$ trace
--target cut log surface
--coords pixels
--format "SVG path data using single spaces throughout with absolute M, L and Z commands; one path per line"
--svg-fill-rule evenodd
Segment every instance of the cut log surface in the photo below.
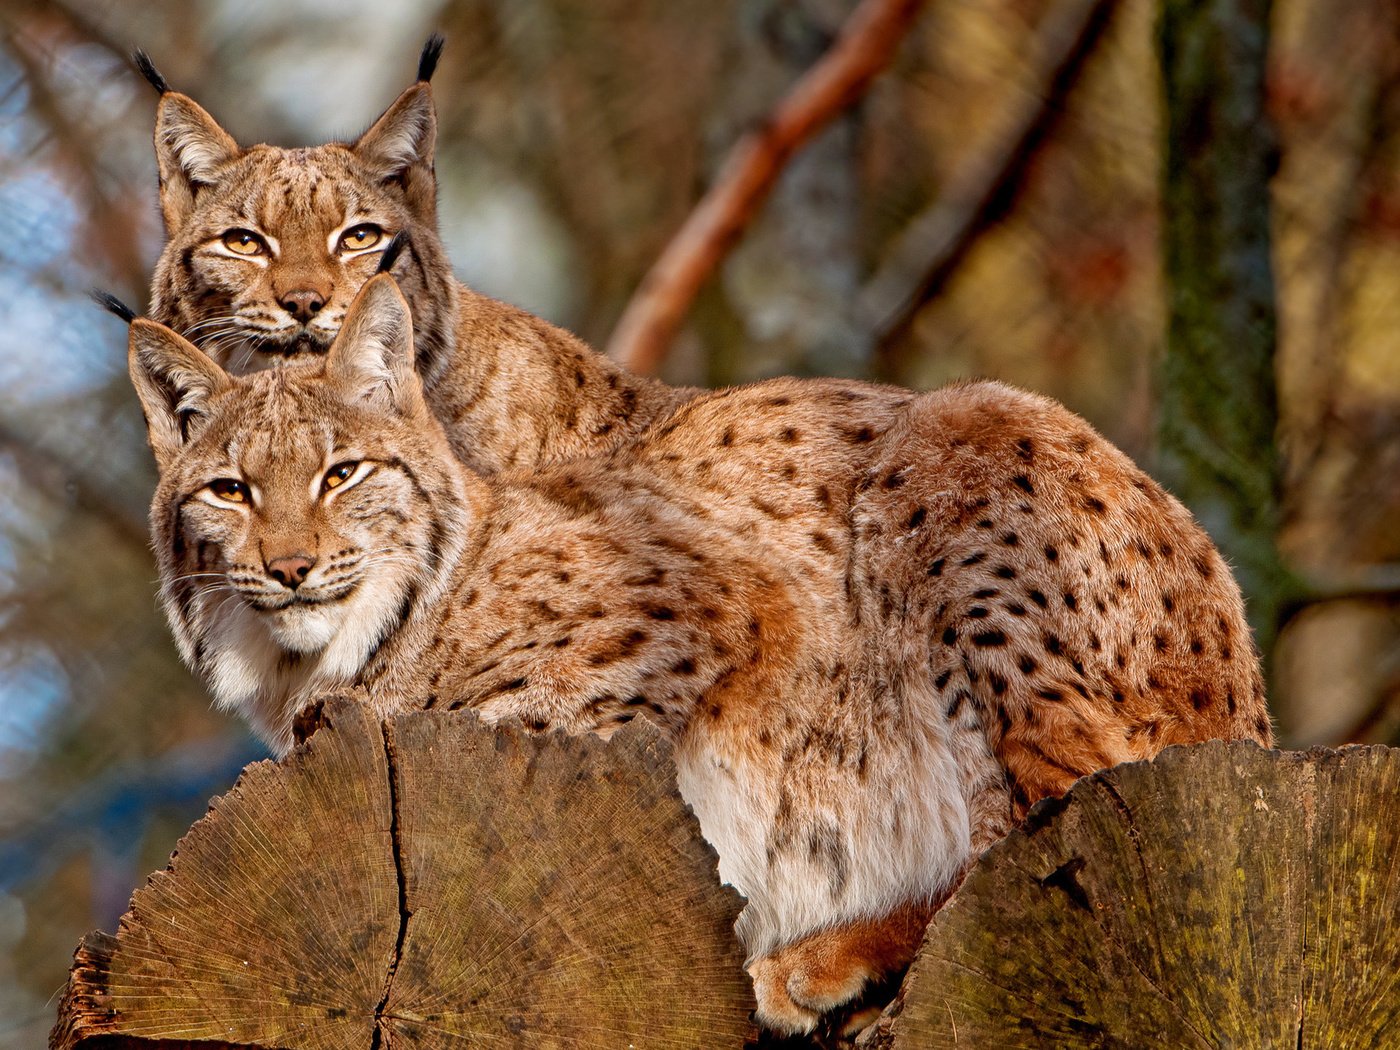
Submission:
M 1079 781 L 1065 798 L 1036 807 L 1024 828 L 990 850 L 935 921 L 897 1000 L 861 1046 L 898 1050 L 929 1047 L 1366 1048 L 1400 1045 L 1400 749 L 1373 747 L 1304 752 L 1267 751 L 1247 743 L 1216 743 L 1167 750 L 1152 761 L 1120 766 Z
M 381 723 L 351 701 L 328 705 L 320 731 L 283 761 L 255 763 L 182 840 L 169 866 L 136 892 L 116 936 L 91 934 L 80 947 L 50 1046 L 62 1048 L 284 1048 L 290 1050 L 459 1047 L 468 1045 L 593 1048 L 741 1046 L 751 1035 L 752 997 L 732 929 L 740 898 L 718 884 L 714 856 L 675 789 L 667 744 L 651 726 L 631 725 L 608 742 L 485 729 L 472 716 L 421 711 Z

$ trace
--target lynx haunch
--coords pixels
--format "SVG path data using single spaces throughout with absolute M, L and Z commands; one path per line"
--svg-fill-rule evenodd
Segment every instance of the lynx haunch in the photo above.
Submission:
M 168 328 L 140 319 L 132 325 L 130 363 L 161 475 L 151 514 L 165 608 L 182 653 L 224 705 L 241 711 L 278 750 L 289 747 L 294 713 L 314 693 L 351 687 L 381 714 L 411 706 L 475 709 L 490 721 L 514 716 L 535 729 L 604 733 L 642 713 L 675 737 L 679 786 L 720 858 L 720 874 L 748 898 L 737 930 L 748 951 L 762 1021 L 795 1032 L 910 960 L 928 915 L 974 858 L 1040 798 L 1062 793 L 1077 776 L 1175 744 L 1225 736 L 1271 740 L 1257 661 L 1231 574 L 1187 512 L 1081 420 L 1053 402 L 995 383 L 967 383 L 920 395 L 844 381 L 778 380 L 696 397 L 640 440 L 603 457 L 484 478 L 462 467 L 428 405 L 414 367 L 410 310 L 388 275 L 371 278 L 348 309 L 339 335 L 317 366 L 233 376 Z

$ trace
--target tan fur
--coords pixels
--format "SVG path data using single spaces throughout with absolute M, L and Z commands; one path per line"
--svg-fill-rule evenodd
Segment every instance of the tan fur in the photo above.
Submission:
M 463 469 L 428 409 L 413 368 L 409 316 L 389 277 L 366 284 L 322 365 L 233 378 L 183 340 L 147 321 L 132 326 L 132 368 L 162 475 L 151 511 L 165 605 L 182 651 L 224 704 L 241 709 L 277 749 L 289 747 L 296 708 L 323 689 L 356 688 L 376 710 L 473 708 L 489 719 L 518 718 L 531 728 L 604 733 L 642 713 L 675 737 L 679 785 L 720 857 L 720 874 L 749 900 L 736 929 L 750 955 L 763 1020 L 793 1032 L 910 960 L 922 920 L 977 856 L 1037 799 L 1062 792 L 1076 776 L 1180 742 L 1219 737 L 1271 738 L 1258 669 L 1234 580 L 1188 513 L 1082 421 L 1051 401 L 991 382 L 958 385 L 921 395 L 853 382 L 778 380 L 694 398 L 641 440 L 601 457 L 487 478 Z M 223 503 L 208 486 L 221 477 L 248 485 L 246 504 Z M 276 563 L 314 565 L 296 591 L 278 581 Z M 328 491 L 321 480 L 339 463 L 354 481 Z
M 155 139 L 167 240 L 154 274 L 151 315 L 189 338 L 235 374 L 317 360 L 335 337 L 351 299 L 376 268 L 390 236 L 404 229 L 411 235 L 410 247 L 392 270 L 413 309 L 418 360 L 429 402 L 461 459 L 482 474 L 610 451 L 698 392 L 629 374 L 568 333 L 530 314 L 472 291 L 456 282 L 438 236 L 434 163 L 436 120 L 428 83 L 413 84 L 357 141 L 290 150 L 261 144 L 241 149 L 207 112 L 183 94 L 166 92 L 159 103 Z M 362 251 L 337 251 L 337 235 L 360 223 L 372 223 L 384 232 L 377 244 Z M 249 230 L 265 239 L 267 253 L 245 258 L 221 246 L 229 230 Z M 283 304 L 303 291 L 325 304 L 305 322 Z

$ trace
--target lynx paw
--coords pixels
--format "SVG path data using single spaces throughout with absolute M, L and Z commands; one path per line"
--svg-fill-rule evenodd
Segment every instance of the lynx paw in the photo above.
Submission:
M 816 938 L 809 938 L 755 961 L 747 969 L 754 981 L 758 1020 L 765 1027 L 784 1034 L 804 1034 L 812 1032 L 823 1014 L 856 997 L 873 974 L 861 960 L 833 960 L 822 957 L 827 954 L 811 942 Z
M 815 933 L 752 962 L 747 969 L 753 979 L 759 1022 L 765 1027 L 784 1034 L 804 1034 L 812 1032 L 824 1015 L 857 999 L 868 984 L 904 970 L 913 957 L 933 908 L 927 904 L 910 904 L 880 919 L 860 921 Z M 879 1014 L 864 1009 L 846 1019 L 846 1034 L 864 1027 Z

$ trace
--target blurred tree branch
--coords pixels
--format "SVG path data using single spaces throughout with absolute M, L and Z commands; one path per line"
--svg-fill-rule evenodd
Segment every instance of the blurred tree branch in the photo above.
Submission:
M 858 312 L 881 345 L 886 343 L 910 322 L 921 306 L 940 291 L 979 238 L 1008 214 L 1021 190 L 1038 149 L 1047 140 L 1065 112 L 1065 103 L 1120 3 L 1116 0 L 1090 0 L 1082 3 L 1053 5 L 1040 32 L 1039 57 L 1032 81 L 1041 86 L 982 150 L 965 161 L 933 203 L 912 219 L 894 241 L 881 265 L 859 293 Z
M 20 473 L 30 485 L 104 524 L 118 540 L 143 552 L 149 545 L 149 531 L 145 520 L 128 509 L 100 495 L 107 488 L 100 475 L 63 457 L 58 453 L 38 443 L 33 436 L 18 429 L 11 421 L 0 418 L 0 448 L 9 453 Z
M 1384 564 L 1351 567 L 1326 575 L 1319 573 L 1300 573 L 1298 592 L 1282 605 L 1280 612 L 1280 627 L 1285 625 L 1300 612 L 1312 605 L 1343 601 L 1400 602 L 1400 565 Z
M 30 108 L 52 135 L 59 165 L 66 167 L 73 177 L 73 201 L 86 205 L 88 244 L 98 245 L 114 270 L 133 286 L 144 286 L 146 268 L 140 253 L 139 216 L 130 209 L 118 207 L 108 190 L 110 180 L 103 170 L 97 152 L 101 139 L 70 119 L 50 82 L 52 56 L 40 53 L 36 41 L 21 32 L 10 35 L 10 51 L 30 87 Z M 111 44 L 86 22 L 71 16 L 67 19 L 70 28 L 83 37 L 110 48 Z
M 689 308 L 704 283 L 762 205 L 791 155 L 836 115 L 860 97 L 872 79 L 888 65 L 912 21 L 923 6 L 922 0 L 863 0 L 843 28 L 831 50 L 799 80 L 764 123 L 735 144 L 710 189 L 657 260 L 626 307 L 610 339 L 606 352 L 625 367 L 645 375 L 656 371 Z

